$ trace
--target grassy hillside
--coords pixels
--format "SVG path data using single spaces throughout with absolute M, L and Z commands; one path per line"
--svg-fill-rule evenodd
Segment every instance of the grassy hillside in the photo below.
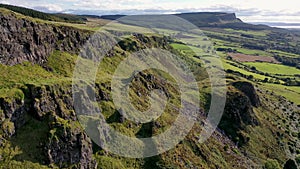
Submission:
M 79 23 L 83 23 L 88 20 L 87 19 L 85 16 L 80 16 L 68 14 L 51 14 L 45 13 L 38 11 L 26 8 L 11 5 L 1 4 L 0 3 L 0 8 L 5 8 L 21 14 L 35 18 L 38 18 L 44 20 L 60 22 Z
M 276 74 L 293 75 L 300 74 L 300 69 L 294 68 L 296 67 L 291 67 L 283 65 L 277 64 L 265 63 L 251 62 L 247 62 L 246 65 L 253 66 L 258 70 L 268 73 L 272 74 Z
M 103 149 L 89 140 L 79 123 L 74 109 L 72 93 L 72 80 L 75 63 L 78 58 L 77 53 L 55 50 L 50 55 L 45 57 L 45 62 L 36 64 L 25 62 L 11 66 L 0 64 L 0 141 L 0 168 L 94 168 L 97 162 L 97 168 L 130 168 L 134 169 L 175 168 L 239 169 L 258 168 L 283 168 L 288 160 L 293 160 L 300 155 L 299 122 L 300 88 L 296 85 L 299 79 L 293 74 L 299 74 L 298 69 L 278 64 L 238 62 L 229 57 L 229 53 L 239 53 L 269 57 L 275 57 L 274 50 L 277 54 L 284 55 L 292 52 L 293 58 L 297 58 L 296 40 L 292 41 L 282 33 L 283 42 L 290 43 L 291 48 L 286 48 L 278 36 L 274 37 L 274 30 L 266 30 L 261 26 L 256 27 L 252 25 L 242 24 L 244 30 L 235 30 L 239 27 L 224 28 L 218 24 L 204 30 L 207 37 L 192 32 L 184 33 L 175 30 L 161 29 L 156 29 L 145 35 L 138 35 L 148 29 L 131 25 L 125 26 L 121 23 L 114 23 L 104 28 L 125 38 L 114 47 L 102 60 L 95 78 L 95 88 L 87 87 L 87 93 L 83 93 L 83 97 L 90 97 L 90 91 L 95 92 L 96 98 L 93 103 L 101 108 L 101 113 L 111 128 L 125 135 L 138 138 L 149 137 L 160 134 L 169 129 L 178 116 L 181 98 L 181 94 L 173 77 L 165 72 L 149 69 L 135 74 L 129 88 L 130 101 L 137 109 L 145 111 L 150 105 L 149 96 L 152 90 L 162 90 L 168 100 L 162 115 L 153 122 L 142 124 L 126 119 L 116 107 L 112 99 L 112 77 L 117 68 L 130 54 L 145 48 L 161 48 L 171 52 L 187 63 L 187 67 L 192 71 L 196 78 L 201 100 L 199 117 L 195 117 L 197 122 L 187 136 L 169 151 L 149 158 L 128 158 L 119 156 Z M 227 91 L 225 112 L 218 127 L 209 139 L 203 144 L 199 143 L 199 135 L 203 130 L 203 126 L 209 122 L 205 120 L 211 101 L 211 83 L 205 68 L 205 63 L 219 61 L 215 55 L 219 55 L 226 72 Z M 16 18 L 25 18 L 37 24 L 46 23 L 59 27 L 66 25 L 86 30 L 95 31 L 108 22 L 102 19 L 93 18 L 82 24 L 49 21 L 53 15 L 45 15 L 44 21 L 41 14 L 35 13 L 30 17 L 30 10 L 16 8 L 27 15 L 18 14 Z M 206 22 L 228 25 L 241 26 L 241 21 L 235 18 L 234 14 L 216 13 L 194 13 L 182 15 L 202 24 Z M 86 120 L 96 128 L 100 126 L 96 123 L 99 118 L 90 117 Z M 31 19 L 36 15 L 41 15 L 41 19 Z M 88 59 L 82 59 L 87 63 L 94 63 Z M 286 86 L 287 80 L 295 82 Z M 204 17 L 198 19 L 199 14 Z M 178 38 L 184 40 L 179 43 Z M 218 49 L 217 53 L 212 49 Z M 92 48 L 89 52 L 95 52 Z M 76 102 L 84 105 L 84 102 Z M 189 95 L 194 96 L 194 92 Z

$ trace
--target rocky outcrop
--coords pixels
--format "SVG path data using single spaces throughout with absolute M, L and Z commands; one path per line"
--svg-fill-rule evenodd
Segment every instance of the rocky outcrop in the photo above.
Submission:
M 31 94 L 30 98 L 35 98 L 30 105 L 34 111 L 36 117 L 44 120 L 46 115 L 50 115 L 49 126 L 50 129 L 49 134 L 49 140 L 47 140 L 45 150 L 46 148 L 46 156 L 49 160 L 49 164 L 55 164 L 62 168 L 72 166 L 76 166 L 76 168 L 80 168 L 85 169 L 95 168 L 96 164 L 92 157 L 93 153 L 92 147 L 92 143 L 90 139 L 85 133 L 81 127 L 74 112 L 72 94 L 71 90 L 71 86 L 67 85 L 55 85 L 53 86 L 47 86 L 39 87 L 29 86 L 28 88 Z
M 30 106 L 33 111 L 35 117 L 39 119 L 42 119 L 46 114 L 50 114 L 53 113 L 66 120 L 71 120 L 75 121 L 76 120 L 76 116 L 73 110 L 73 104 L 71 88 L 70 86 L 57 85 L 51 86 L 45 86 L 39 87 L 31 85 L 28 85 L 28 90 L 30 94 L 29 96 L 32 100 Z
M 250 100 L 252 105 L 256 107 L 260 106 L 260 101 L 259 97 L 256 92 L 255 88 L 252 83 L 243 81 L 244 82 L 235 82 L 234 81 L 233 86 L 245 94 Z
M 20 98 L 18 95 L 14 94 L 8 97 L 0 98 L 0 118 L 1 122 L 0 143 L 3 142 L 3 139 L 7 140 L 20 130 L 21 130 L 26 122 L 25 116 L 30 116 L 40 121 L 46 122 L 49 126 L 49 138 L 45 140 L 41 148 L 45 152 L 44 156 L 48 159 L 48 164 L 57 164 L 60 168 L 74 166 L 78 168 L 86 169 L 95 168 L 96 164 L 92 157 L 93 152 L 92 147 L 92 143 L 89 137 L 85 133 L 78 122 L 73 109 L 73 104 L 71 90 L 71 85 L 67 85 L 38 86 L 28 85 L 21 90 L 17 90 L 16 92 L 24 92 L 24 99 Z
M 237 16 L 233 13 L 212 12 L 211 12 L 198 12 L 194 13 L 190 13 L 176 14 L 175 16 L 181 17 L 181 18 L 185 19 L 190 22 L 197 26 L 201 27 L 206 26 L 210 26 L 218 24 L 233 23 L 237 22 L 241 23 L 243 22 L 239 19 L 235 17 Z
M 142 49 L 157 48 L 169 50 L 171 49 L 170 45 L 168 44 L 168 40 L 166 37 L 160 38 L 162 37 L 150 36 L 146 36 L 142 34 L 133 34 L 133 36 L 132 37 L 121 40 L 118 44 L 124 51 L 131 52 L 142 50 Z
M 25 61 L 29 61 L 33 63 L 41 64 L 45 62 L 50 53 L 55 50 L 74 52 L 78 51 L 88 38 L 91 32 L 77 29 L 71 27 L 61 26 L 55 26 L 50 24 L 40 23 L 35 22 L 28 19 L 21 19 L 17 17 L 15 13 L 0 13 L 0 63 L 8 65 L 14 65 Z
M 2 132 L 3 133 L 2 137 L 7 138 L 8 138 L 15 134 L 15 130 L 19 128 L 25 124 L 25 116 L 26 108 L 24 102 L 25 101 L 20 98 L 14 98 L 10 99 L 4 98 L 0 98 L 0 117 L 1 115 L 0 121 Z
M 218 16 L 220 19 L 220 21 L 228 21 L 231 22 L 229 21 L 233 22 L 238 20 L 235 14 L 236 13 L 227 13 L 223 14 L 219 14 Z
M 227 94 L 227 97 L 226 104 L 223 116 L 219 126 L 231 139 L 240 145 L 242 145 L 250 140 L 250 138 L 245 135 L 241 131 L 245 130 L 247 125 L 251 125 L 255 126 L 259 124 L 258 120 L 254 113 L 252 108 L 252 104 L 250 98 L 242 92 L 230 87 L 231 88 Z
M 46 147 L 47 156 L 50 164 L 55 164 L 62 168 L 66 168 L 70 166 L 75 164 L 76 168 L 87 169 L 91 169 L 96 167 L 96 162 L 92 158 L 93 153 L 92 148 L 92 143 L 90 139 L 83 131 L 78 123 L 74 121 L 70 122 L 64 120 L 59 118 L 60 117 L 55 117 L 52 123 L 50 133 L 50 137 Z

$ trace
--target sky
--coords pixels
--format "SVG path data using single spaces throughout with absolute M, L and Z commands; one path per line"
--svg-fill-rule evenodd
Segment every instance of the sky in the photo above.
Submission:
M 300 23 L 300 1 L 296 0 L 273 0 L 269 1 L 265 0 L 0 0 L 0 3 L 10 4 L 35 9 L 46 12 L 60 12 L 82 14 L 93 14 L 97 15 L 114 14 L 148 14 L 167 13 L 194 12 L 211 11 L 236 13 L 237 17 L 246 22 L 277 22 L 296 23 Z

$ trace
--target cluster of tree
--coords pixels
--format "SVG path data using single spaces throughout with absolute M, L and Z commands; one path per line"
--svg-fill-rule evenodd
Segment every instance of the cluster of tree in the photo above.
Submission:
M 264 72 L 257 70 L 255 66 L 248 66 L 246 65 L 240 66 L 234 63 L 229 63 L 232 65 L 236 67 L 238 67 L 254 73 L 266 76 L 268 77 L 261 81 L 261 82 L 268 83 L 280 84 L 280 81 L 283 81 L 284 83 L 284 85 L 291 86 L 300 86 L 300 81 L 297 80 L 296 77 L 300 77 L 300 74 L 295 74 L 294 77 L 295 78 L 285 77 L 287 75 L 281 74 L 272 74 Z M 251 81 L 253 77 L 251 76 L 250 75 L 250 79 Z M 230 59 L 230 57 L 227 57 L 227 59 Z M 249 77 L 247 77 L 248 78 L 249 80 Z
M 270 49 L 278 50 L 290 53 L 300 54 L 300 51 L 299 40 L 300 35 L 291 31 L 281 30 L 279 31 L 275 31 L 271 33 L 268 34 L 268 40 L 273 43 L 271 43 L 269 44 L 270 48 L 269 46 Z
M 286 78 L 284 79 L 285 85 L 290 86 L 300 86 L 300 81 L 298 81 L 294 79 L 288 78 Z
M 0 8 L 4 8 L 30 17 L 37 18 L 44 20 L 54 21 L 61 22 L 80 23 L 82 23 L 88 19 L 84 16 L 73 15 L 65 14 L 51 14 L 45 13 L 30 9 L 16 6 L 3 4 L 0 4 Z
M 249 80 L 254 80 L 254 79 L 253 75 L 246 75 L 242 73 L 238 72 L 240 71 L 235 71 L 231 69 L 227 69 L 226 72 L 227 73 L 233 74 L 241 77 L 246 78 Z
M 228 48 L 224 48 L 218 47 L 220 48 L 216 48 L 216 51 L 227 52 L 234 53 L 238 51 L 236 49 Z
M 261 72 L 256 70 L 255 67 L 252 67 L 250 68 L 251 70 L 248 69 L 248 67 L 243 67 L 249 71 L 259 74 L 267 76 L 265 79 L 262 80 L 256 79 L 255 80 L 253 75 L 246 75 L 237 71 L 236 71 L 229 69 L 225 72 L 232 74 L 234 74 L 241 77 L 247 78 L 249 80 L 257 81 L 261 82 L 266 83 L 280 84 L 280 80 L 284 82 L 284 85 L 289 86 L 300 86 L 300 81 L 296 80 L 296 78 L 280 78 L 274 75 L 272 75 L 268 73 Z M 237 65 L 233 64 L 231 65 L 235 66 Z M 239 67 L 238 65 L 237 67 Z M 242 68 L 241 66 L 240 68 Z
M 290 53 L 300 54 L 300 46 L 298 40 L 296 40 L 300 38 L 300 35 L 297 34 L 292 32 L 281 29 L 271 28 L 265 28 L 261 27 L 264 29 L 269 29 L 273 31 L 267 35 L 267 39 L 260 38 L 257 36 L 241 33 L 241 37 L 237 37 L 228 35 L 225 36 L 206 32 L 206 35 L 211 38 L 218 39 L 225 41 L 237 43 L 242 45 L 243 48 L 258 50 L 260 50 L 264 51 L 270 49 L 274 50 L 278 50 Z M 247 26 L 244 28 L 238 28 L 233 26 L 232 29 L 243 30 L 252 30 L 251 28 L 253 25 L 242 23 L 237 23 L 236 25 L 242 26 L 240 25 Z M 248 25 L 249 29 L 247 29 Z
M 289 53 L 300 54 L 300 51 L 299 46 L 292 46 L 289 44 L 283 44 L 285 45 L 281 44 L 276 44 L 275 46 L 271 48 L 271 49 L 283 51 Z
M 299 69 L 300 69 L 300 58 L 295 58 L 283 56 L 275 55 L 274 58 L 280 62 L 281 62 L 285 65 L 296 67 Z
M 244 48 L 252 49 L 257 50 L 262 50 L 262 51 L 266 50 L 267 47 L 265 46 L 252 43 L 245 43 L 241 46 Z
M 229 28 L 239 30 L 252 30 L 257 31 L 266 30 L 270 30 L 275 29 L 265 25 L 254 25 L 242 22 L 233 22 L 231 23 L 224 23 L 226 24 L 222 23 L 223 24 L 210 25 L 213 26 L 223 28 Z
M 242 37 L 250 38 L 254 38 L 254 36 L 249 34 L 241 34 Z

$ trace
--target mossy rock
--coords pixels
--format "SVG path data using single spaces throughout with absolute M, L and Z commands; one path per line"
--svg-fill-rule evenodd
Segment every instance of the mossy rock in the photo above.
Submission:
M 265 164 L 265 166 L 264 164 L 265 169 L 281 169 L 281 167 L 277 160 L 272 159 L 268 159 Z
M 14 123 L 10 121 L 7 119 L 2 123 L 2 124 L 1 128 L 3 132 L 5 137 L 11 137 L 15 132 L 15 128 Z
M 25 96 L 22 90 L 20 89 L 14 88 L 10 89 L 4 88 L 2 89 L 0 89 L 0 98 L 4 98 L 5 100 L 6 101 L 10 103 L 15 100 L 22 101 L 25 99 Z
M 124 169 L 127 167 L 124 167 L 121 161 L 121 160 L 116 159 L 111 157 L 103 156 L 97 156 L 95 157 L 97 162 L 98 162 L 98 168 L 101 169 Z

